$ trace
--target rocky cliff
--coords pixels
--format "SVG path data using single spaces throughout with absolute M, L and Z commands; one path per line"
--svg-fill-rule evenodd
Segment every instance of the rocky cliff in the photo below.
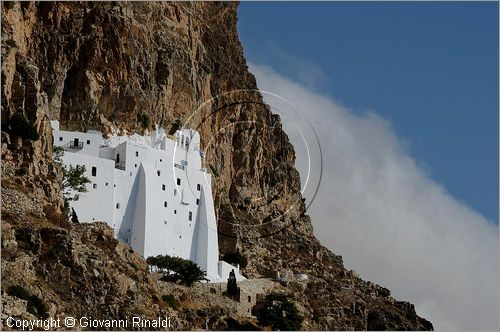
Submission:
M 106 319 L 135 313 L 150 317 L 169 314 L 177 318 L 175 328 L 260 328 L 223 306 L 215 308 L 206 303 L 195 310 L 186 305 L 175 310 L 164 305 L 159 299 L 158 283 L 147 271 L 144 261 L 126 246 L 113 240 L 105 225 L 70 225 L 61 213 L 60 170 L 52 159 L 52 141 L 49 120 L 59 118 L 63 129 L 100 129 L 104 134 L 148 131 L 139 120 L 144 113 L 171 133 L 181 127 L 198 128 L 206 151 L 205 165 L 214 176 L 214 194 L 220 234 L 219 240 L 222 253 L 238 250 L 248 257 L 249 264 L 242 272 L 249 277 L 273 278 L 278 270 L 285 269 L 307 274 L 309 281 L 305 290 L 292 287 L 285 290 L 295 298 L 305 318 L 303 329 L 432 329 L 432 324 L 416 315 L 413 305 L 393 299 L 387 289 L 362 280 L 343 267 L 342 259 L 325 248 L 316 240 L 300 194 L 300 178 L 294 167 L 294 151 L 281 127 L 280 119 L 264 103 L 245 61 L 236 28 L 236 3 L 98 2 L 2 2 L 2 272 L 4 314 L 26 315 L 26 303 L 5 293 L 6 287 L 21 284 L 43 301 L 46 312 L 52 315 L 83 314 Z M 16 137 L 9 131 L 12 114 L 22 112 L 41 136 L 37 141 Z M 220 316 L 209 324 L 204 317 Z

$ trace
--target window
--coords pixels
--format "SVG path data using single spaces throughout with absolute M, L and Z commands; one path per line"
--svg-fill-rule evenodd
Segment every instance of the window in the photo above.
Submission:
M 135 164 L 135 168 L 137 168 L 137 164 Z
M 105 186 L 108 186 L 108 182 L 107 183 L 106 181 Z
M 197 184 L 197 191 L 200 191 L 201 189 L 201 185 L 199 184 Z
M 167 201 L 164 202 L 164 207 L 167 207 Z
M 167 225 L 167 221 L 165 219 L 164 224 Z
M 136 157 L 140 156 L 139 155 L 139 152 L 137 150 L 135 153 Z
M 97 184 L 94 183 L 93 185 L 93 189 L 96 189 L 97 188 Z
M 116 209 L 119 209 L 120 207 L 120 203 L 117 203 L 116 205 Z
M 160 159 L 160 162 L 162 162 L 162 159 Z
M 87 145 L 90 145 L 90 140 L 87 140 L 86 144 L 87 142 Z
M 196 205 L 199 205 L 199 199 L 196 199 Z
M 59 137 L 59 141 L 63 141 L 63 137 Z
M 157 174 L 159 177 L 161 173 L 158 169 Z
M 162 190 L 165 191 L 166 189 L 166 185 L 164 184 L 162 184 Z
M 190 221 L 192 221 L 192 212 L 189 212 L 188 219 Z
M 174 210 L 174 214 L 176 214 L 176 212 L 178 211 Z
M 97 168 L 96 167 L 92 167 L 92 176 L 96 176 Z
M 177 178 L 177 185 L 181 185 L 181 179 L 179 178 Z
M 251 296 L 248 296 L 248 302 L 251 303 Z
M 177 194 L 177 189 L 174 189 L 174 196 L 178 195 Z

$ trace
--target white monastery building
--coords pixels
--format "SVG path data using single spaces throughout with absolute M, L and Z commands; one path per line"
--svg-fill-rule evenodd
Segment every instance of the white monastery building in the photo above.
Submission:
M 78 200 L 70 202 L 70 207 L 74 209 L 80 222 L 104 221 L 113 229 L 118 240 L 128 244 L 137 252 L 145 258 L 161 254 L 189 259 L 198 264 L 207 274 L 207 278 L 212 282 L 225 281 L 233 268 L 238 280 L 246 279 L 239 274 L 239 268 L 219 260 L 217 225 L 211 186 L 211 176 L 202 166 L 202 152 L 200 148 L 200 137 L 197 131 L 190 129 L 178 130 L 171 140 L 161 127 L 149 136 L 115 136 L 104 140 L 100 132 L 90 130 L 85 133 L 59 130 L 59 121 L 51 121 L 53 133 L 54 145 L 64 148 L 64 153 L 61 159 L 64 165 L 84 165 L 86 169 L 85 176 L 92 182 L 87 185 L 87 192 L 80 194 Z

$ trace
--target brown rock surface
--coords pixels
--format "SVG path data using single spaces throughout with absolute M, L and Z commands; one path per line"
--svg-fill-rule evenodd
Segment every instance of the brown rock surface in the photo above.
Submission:
M 238 249 L 248 257 L 249 263 L 244 272 L 249 277 L 274 277 L 277 270 L 285 268 L 310 276 L 305 290 L 293 283 L 288 290 L 299 304 L 305 318 L 304 329 L 432 329 L 432 324 L 416 315 L 413 305 L 394 300 L 387 289 L 362 280 L 344 268 L 341 257 L 333 254 L 319 243 L 313 235 L 311 222 L 301 201 L 299 176 L 294 167 L 294 149 L 281 129 L 280 119 L 262 102 L 261 94 L 254 91 L 257 87 L 244 59 L 236 28 L 236 3 L 98 2 L 2 2 L 2 9 L 2 278 L 4 311 L 21 316 L 22 304 L 5 295 L 6 286 L 21 284 L 46 302 L 52 314 L 85 314 L 106 319 L 133 313 L 151 317 L 167 313 L 176 317 L 176 328 L 242 328 L 248 325 L 235 325 L 229 307 L 202 306 L 194 310 L 167 308 L 159 299 L 161 291 L 156 280 L 148 273 L 143 259 L 130 252 L 128 247 L 113 240 L 111 232 L 102 224 L 70 226 L 60 215 L 62 200 L 59 184 L 60 171 L 52 160 L 52 143 L 49 119 L 60 119 L 63 128 L 76 130 L 99 129 L 104 132 L 144 132 L 136 118 L 144 113 L 171 132 L 182 126 L 199 129 L 207 155 L 204 164 L 214 176 L 214 194 L 219 223 L 221 251 L 226 252 Z M 9 134 L 9 118 L 16 112 L 22 112 L 41 134 L 38 141 L 16 138 Z M 205 317 L 216 315 L 228 318 L 207 323 Z

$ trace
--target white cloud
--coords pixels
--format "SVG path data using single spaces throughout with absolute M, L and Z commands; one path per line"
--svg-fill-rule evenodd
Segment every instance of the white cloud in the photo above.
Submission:
M 363 277 L 390 288 L 397 299 L 413 301 L 419 314 L 432 321 L 437 330 L 499 330 L 499 263 L 498 226 L 489 223 L 484 217 L 450 195 L 443 187 L 432 180 L 415 162 L 395 135 L 389 123 L 373 113 L 359 117 L 336 102 L 331 96 L 315 93 L 305 86 L 280 75 L 271 68 L 250 63 L 251 72 L 255 74 L 259 88 L 279 95 L 287 99 L 310 120 L 318 134 L 323 154 L 323 177 L 318 196 L 309 210 L 317 235 L 323 244 L 342 256 L 347 267 L 355 269 Z M 298 138 L 293 133 L 289 135 L 298 148 L 298 167 L 303 175 L 304 163 Z M 265 94 L 264 99 L 273 106 L 279 102 Z M 287 108 L 280 104 L 282 110 Z

